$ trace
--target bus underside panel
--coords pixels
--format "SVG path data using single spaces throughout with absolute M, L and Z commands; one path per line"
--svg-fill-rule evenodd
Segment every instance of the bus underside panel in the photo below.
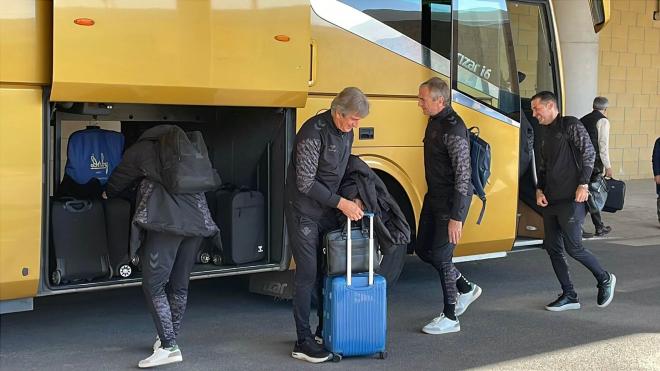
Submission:
M 254 212 L 259 222 L 249 227 L 246 234 L 263 235 L 263 244 L 258 246 L 255 260 L 234 262 L 229 251 L 239 252 L 254 248 L 241 242 L 240 236 L 229 239 L 229 228 L 221 215 L 228 215 L 227 189 L 205 193 L 209 208 L 221 230 L 223 249 L 218 249 L 209 237 L 201 243 L 192 276 L 198 278 L 283 269 L 288 267 L 288 253 L 285 249 L 283 203 L 284 185 L 287 148 L 294 132 L 294 111 L 289 109 L 116 104 L 111 107 L 97 104 L 70 104 L 54 103 L 55 111 L 51 124 L 49 184 L 51 188 L 46 230 L 50 230 L 50 238 L 45 247 L 44 284 L 43 294 L 140 283 L 142 265 L 149 263 L 130 257 L 128 231 L 135 208 L 135 189 L 130 190 L 121 195 L 122 200 L 102 201 L 94 188 L 78 184 L 71 188 L 71 179 L 66 168 L 69 144 L 77 146 L 78 140 L 68 140 L 76 132 L 99 128 L 121 133 L 125 139 L 124 149 L 130 147 L 148 129 L 161 124 L 178 125 L 186 131 L 201 131 L 213 165 L 220 175 L 224 188 L 235 187 L 263 197 L 263 212 Z M 108 257 L 106 273 L 98 255 L 106 253 Z M 102 165 L 103 159 L 90 160 L 90 166 Z M 124 205 L 122 210 L 116 206 L 113 213 L 113 201 Z M 98 215 L 85 209 L 102 208 Z

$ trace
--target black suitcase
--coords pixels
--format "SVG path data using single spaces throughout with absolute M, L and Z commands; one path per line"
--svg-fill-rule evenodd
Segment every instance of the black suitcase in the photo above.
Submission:
M 55 266 L 51 273 L 52 284 L 68 283 L 78 281 L 90 281 L 96 278 L 106 277 L 110 278 L 109 256 L 107 246 L 107 239 L 103 206 L 100 200 L 54 200 L 52 206 L 52 231 Z
M 120 198 L 114 198 L 103 201 L 106 227 L 108 252 L 113 276 L 118 277 L 127 278 L 131 276 L 133 272 L 129 255 L 129 232 L 131 220 L 131 209 L 130 202 Z
M 625 198 L 625 191 L 626 187 L 625 182 L 611 178 L 606 178 L 605 180 L 607 185 L 608 193 L 606 201 L 602 211 L 614 213 L 619 210 L 623 209 Z
M 222 255 L 225 263 L 240 264 L 262 260 L 266 257 L 265 234 L 265 214 L 263 194 L 257 191 L 241 190 L 222 190 L 217 192 L 217 222 L 221 232 L 223 248 Z

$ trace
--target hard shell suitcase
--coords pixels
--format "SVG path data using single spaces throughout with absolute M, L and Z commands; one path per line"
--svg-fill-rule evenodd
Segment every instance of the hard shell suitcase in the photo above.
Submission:
M 231 264 L 241 264 L 261 260 L 266 257 L 265 231 L 265 219 L 264 198 L 261 192 L 242 189 L 236 190 L 222 190 L 217 193 L 217 222 L 221 233 L 223 262 Z
M 108 253 L 113 276 L 117 277 L 126 278 L 130 277 L 133 272 L 129 255 L 129 233 L 131 218 L 131 207 L 129 201 L 119 198 L 114 198 L 103 201 L 107 238 Z
M 611 178 L 604 178 L 607 185 L 608 192 L 603 211 L 608 212 L 615 212 L 623 209 L 625 198 L 625 191 L 626 187 L 625 182 Z
M 369 272 L 352 275 L 351 258 L 346 261 L 346 276 L 326 277 L 323 293 L 323 336 L 325 347 L 339 357 L 348 356 L 379 354 L 380 358 L 386 358 L 386 282 L 383 276 L 373 274 L 373 263 L 369 265 Z M 374 255 L 373 222 L 373 214 L 365 213 L 370 219 L 370 252 Z M 346 242 L 347 256 L 351 257 L 351 238 Z M 349 220 L 347 224 L 347 232 L 351 229 Z
M 54 200 L 52 206 L 52 231 L 55 266 L 51 273 L 51 279 L 54 285 L 76 281 L 90 281 L 96 278 L 105 277 L 110 277 L 110 272 L 105 221 L 103 207 L 100 200 Z

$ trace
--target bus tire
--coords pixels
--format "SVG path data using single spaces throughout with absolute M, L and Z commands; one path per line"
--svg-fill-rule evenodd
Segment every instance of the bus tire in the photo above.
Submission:
M 406 245 L 400 245 L 391 254 L 383 255 L 377 273 L 385 278 L 387 283 L 387 287 L 390 288 L 394 286 L 398 280 L 402 272 L 404 266 L 406 254 Z
M 374 170 L 383 182 L 391 195 L 397 203 L 404 215 L 410 227 L 410 243 L 406 245 L 402 245 L 390 254 L 384 255 L 378 273 L 386 278 L 388 288 L 394 286 L 398 280 L 404 266 L 406 255 L 411 254 L 414 250 L 415 239 L 416 235 L 414 214 L 412 206 L 408 197 L 402 186 L 390 175 L 380 170 Z

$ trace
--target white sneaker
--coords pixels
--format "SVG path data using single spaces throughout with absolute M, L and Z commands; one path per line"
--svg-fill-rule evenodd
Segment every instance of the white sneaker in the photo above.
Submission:
M 471 303 L 475 301 L 482 293 L 482 289 L 477 285 L 473 283 L 472 286 L 473 286 L 472 290 L 466 293 L 459 295 L 456 305 L 455 310 L 455 316 L 459 316 L 463 314 Z
M 182 361 L 182 356 L 181 351 L 177 346 L 168 349 L 160 348 L 156 349 L 151 356 L 139 362 L 138 365 L 139 368 L 148 368 L 168 364 L 174 363 Z
M 440 316 L 435 318 L 428 324 L 422 329 L 422 332 L 435 335 L 440 334 L 458 332 L 460 331 L 460 324 L 457 318 L 455 321 L 445 317 L 443 313 Z
M 155 351 L 159 348 L 161 347 L 161 342 L 159 337 L 157 334 L 156 339 L 153 345 L 153 350 Z

